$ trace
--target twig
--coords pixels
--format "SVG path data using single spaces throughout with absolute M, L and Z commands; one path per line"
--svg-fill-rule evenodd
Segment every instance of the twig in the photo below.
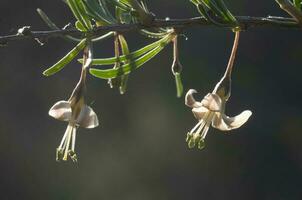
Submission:
M 149 26 L 145 26 L 141 24 L 118 24 L 98 27 L 93 31 L 92 36 L 96 37 L 109 31 L 125 32 L 141 30 L 141 29 L 152 28 L 165 27 L 178 28 L 186 29 L 185 28 L 201 26 L 212 26 L 214 25 L 201 17 L 195 17 L 197 18 L 181 19 L 169 19 L 171 20 L 158 19 L 154 20 Z M 299 24 L 290 18 L 274 17 L 258 17 L 240 16 L 235 17 L 238 21 L 242 29 L 247 29 L 255 27 L 265 27 L 288 28 L 296 29 L 300 28 Z M 36 31 L 28 30 L 23 35 L 22 33 L 11 35 L 0 36 L 0 44 L 5 45 L 10 41 L 28 39 L 37 39 L 43 41 L 47 40 L 49 38 L 57 37 L 61 37 L 66 35 L 77 36 L 85 36 L 75 28 L 71 28 L 69 29 L 56 30 L 42 31 Z M 225 28 L 230 27 L 230 24 L 226 24 L 222 27 Z

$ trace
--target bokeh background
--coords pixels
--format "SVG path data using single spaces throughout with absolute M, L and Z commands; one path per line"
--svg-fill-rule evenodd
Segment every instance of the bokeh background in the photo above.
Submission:
M 89 76 L 87 103 L 92 104 L 100 119 L 100 126 L 92 130 L 79 129 L 77 140 L 76 149 L 79 159 L 79 164 L 55 162 L 55 151 L 65 131 L 66 124 L 52 119 L 47 114 L 49 109 L 56 101 L 68 98 L 79 77 L 80 65 L 75 62 L 56 75 L 48 78 L 42 76 L 42 71 L 62 57 L 74 45 L 59 38 L 51 39 L 43 46 L 39 46 L 35 41 L 29 40 L 11 42 L 8 46 L 0 49 L 0 200 L 26 200 L 40 199 L 51 200 L 91 200 L 95 199 L 114 200 L 140 200 L 227 199 L 302 200 L 302 125 L 301 34 L 300 30 L 269 28 L 255 28 L 242 33 L 242 35 L 233 75 L 232 96 L 227 106 L 227 114 L 234 115 L 246 109 L 253 110 L 253 115 L 245 126 L 228 134 L 211 128 L 206 139 L 206 146 L 205 150 L 188 149 L 185 139 L 187 133 L 196 123 L 190 109 L 184 106 L 184 98 L 176 99 L 174 81 L 170 69 L 172 61 L 172 50 L 170 46 L 142 68 L 131 74 L 128 91 L 125 95 L 119 95 L 118 91 L 110 89 L 106 82 Z M 194 88 L 199 91 L 198 100 L 211 91 L 223 73 L 231 50 L 233 35 L 229 30 L 212 27 L 195 27 L 187 30 L 180 42 L 181 61 L 184 65 L 183 78 L 185 89 Z M 19 1 L 0 1 L 0 35 L 15 33 L 19 27 L 30 25 L 35 30 L 44 30 L 48 29 L 36 13 L 36 8 L 41 8 L 61 27 L 73 20 L 71 13 L 62 1 L 17 0 Z M 263 1 L 234 0 L 227 3 L 235 15 L 265 16 L 269 15 L 286 16 L 273 0 Z M 182 18 L 199 15 L 190 1 L 179 0 L 153 0 L 148 2 L 151 10 L 159 17 Z M 95 45 L 95 56 L 100 57 L 110 56 L 113 52 L 112 40 Z M 132 51 L 152 41 L 134 33 L 126 35 Z

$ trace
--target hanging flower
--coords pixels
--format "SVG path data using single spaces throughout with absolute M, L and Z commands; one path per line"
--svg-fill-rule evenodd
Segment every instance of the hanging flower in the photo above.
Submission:
M 71 96 L 68 101 L 59 101 L 52 106 L 49 111 L 49 115 L 56 119 L 68 122 L 68 125 L 64 135 L 58 148 L 56 157 L 57 161 L 62 160 L 66 161 L 69 157 L 75 162 L 77 161 L 77 157 L 75 153 L 76 129 L 80 127 L 91 129 L 96 127 L 99 125 L 98 118 L 92 108 L 85 104 L 84 100 L 84 96 L 86 77 L 87 69 L 91 62 L 91 51 L 89 47 L 84 50 L 84 59 L 85 63 L 82 68 L 81 75 L 80 79 L 77 85 L 73 91 Z
M 225 106 L 231 94 L 231 74 L 235 56 L 237 49 L 239 38 L 239 32 L 236 32 L 234 43 L 232 51 L 229 62 L 224 75 L 220 81 L 216 85 L 212 93 L 209 93 L 199 102 L 194 99 L 193 95 L 197 91 L 191 88 L 187 93 L 185 97 L 185 103 L 188 107 L 192 108 L 193 113 L 198 122 L 187 135 L 186 141 L 187 141 L 189 148 L 194 148 L 197 143 L 199 149 L 203 149 L 205 147 L 204 140 L 206 136 L 210 126 L 218 129 L 224 131 L 229 131 L 241 127 L 249 118 L 252 114 L 251 110 L 246 110 L 234 117 L 230 117 L 225 114 Z
M 215 93 L 209 93 L 199 102 L 194 99 L 193 94 L 197 92 L 191 88 L 186 95 L 186 105 L 192 108 L 193 113 L 198 122 L 194 128 L 187 134 L 187 140 L 189 148 L 193 148 L 197 143 L 199 149 L 204 149 L 204 140 L 211 125 L 213 127 L 223 131 L 229 131 L 240 127 L 248 120 L 252 113 L 251 111 L 247 110 L 234 117 L 228 117 L 225 113 L 225 108 L 226 100 L 221 98 L 220 96 Z
M 60 101 L 54 104 L 49 111 L 49 115 L 59 120 L 68 122 L 68 125 L 64 135 L 58 148 L 57 149 L 57 155 L 56 157 L 57 161 L 62 160 L 67 161 L 68 156 L 75 162 L 77 161 L 77 157 L 75 153 L 75 149 L 76 133 L 77 128 L 80 127 L 91 129 L 96 127 L 99 125 L 98 118 L 92 108 L 84 104 L 84 100 L 82 96 L 76 103 L 75 101 L 77 97 L 73 97 L 67 101 Z

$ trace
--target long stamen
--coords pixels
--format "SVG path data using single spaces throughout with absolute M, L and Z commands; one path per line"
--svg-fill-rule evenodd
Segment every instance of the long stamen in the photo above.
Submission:
M 204 121 L 203 119 L 202 122 L 200 126 L 196 132 L 195 134 L 199 135 L 199 134 L 202 130 L 204 127 L 206 123 L 205 119 Z
M 72 150 L 74 153 L 75 149 L 76 135 L 76 128 L 74 128 L 72 134 Z
M 205 126 L 203 124 L 205 121 L 207 117 L 208 113 L 205 113 L 204 115 L 196 125 L 191 129 L 190 133 L 192 133 L 199 127 L 200 130 L 200 127 Z
M 63 145 L 65 142 L 69 128 L 69 125 L 66 130 L 62 139 L 58 148 L 60 149 L 64 146 Z
M 72 126 L 71 129 L 68 133 L 66 147 L 65 146 L 65 151 L 63 159 L 64 160 L 66 161 L 67 160 L 69 148 L 72 134 L 73 128 Z M 73 125 L 69 125 L 67 126 L 71 126 Z
M 201 120 L 191 129 L 190 133 L 192 133 L 199 127 L 203 120 Z
M 198 134 L 201 132 L 208 120 L 208 117 L 211 112 L 207 112 L 204 116 L 201 121 L 203 122 L 200 124 L 200 126 L 196 132 L 196 134 L 200 135 Z
M 212 113 L 210 114 L 204 129 L 203 130 L 201 134 L 202 140 L 204 140 L 206 136 L 209 129 L 211 123 L 214 116 L 214 113 Z

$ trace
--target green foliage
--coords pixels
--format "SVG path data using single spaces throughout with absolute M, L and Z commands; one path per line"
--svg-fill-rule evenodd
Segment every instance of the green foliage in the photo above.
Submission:
M 73 14 L 77 20 L 78 25 L 75 27 L 80 27 L 84 29 L 84 32 L 85 31 L 92 30 L 92 25 L 90 19 L 90 18 L 87 13 L 85 9 L 85 8 L 84 4 L 82 0 L 67 0 L 67 3 L 71 10 L 72 10 Z M 81 31 L 83 31 L 82 29 L 78 29 Z
M 302 0 L 293 0 L 293 3 L 296 8 L 301 11 L 301 6 Z
M 93 65 L 110 65 L 114 64 L 118 61 L 122 62 L 126 62 L 129 60 L 133 60 L 154 49 L 161 45 L 163 43 L 167 42 L 168 38 L 169 37 L 165 37 L 140 49 L 126 55 L 119 56 L 118 58 L 116 57 L 107 58 L 93 59 L 92 64 Z M 79 59 L 79 63 L 83 63 L 83 59 Z
M 223 0 L 191 0 L 192 3 L 196 5 L 198 10 L 202 16 L 206 18 L 206 19 L 219 26 L 224 26 L 225 23 L 236 25 L 237 24 L 237 20 L 236 19 L 229 10 L 225 4 Z
M 83 0 L 83 2 L 85 5 L 86 11 L 89 16 L 94 20 L 95 20 L 98 25 L 105 25 L 117 23 L 117 21 L 112 15 L 109 10 L 108 10 L 106 1 L 102 0 Z
M 69 63 L 83 50 L 86 45 L 86 39 L 84 39 L 79 43 L 78 43 L 72 50 L 56 63 L 52 66 L 43 72 L 43 75 L 48 76 L 52 75 L 60 71 L 61 70 Z
M 122 75 L 128 74 L 134 70 L 137 69 L 150 60 L 164 49 L 164 47 L 172 40 L 170 40 L 162 43 L 158 46 L 142 56 L 134 60 L 129 61 L 129 63 L 125 64 L 120 68 L 116 69 L 104 69 L 106 70 L 96 69 L 94 68 L 90 69 L 90 73 L 94 76 L 103 79 L 108 79 L 115 78 Z
M 38 7 L 37 11 L 40 16 L 45 23 L 47 24 L 50 29 L 55 30 L 60 30 L 60 28 L 47 16 L 45 12 L 39 8 Z M 66 35 L 63 37 L 66 38 L 68 40 L 75 42 L 79 42 L 82 40 L 77 38 L 76 38 L 72 36 Z
M 128 45 L 125 39 L 122 35 L 119 35 L 119 40 L 121 47 L 123 55 L 129 55 L 130 51 L 128 47 Z M 121 79 L 120 87 L 119 87 L 121 95 L 122 94 L 124 94 L 126 92 L 127 84 L 129 77 L 129 75 L 124 75 L 120 77 Z M 126 65 L 128 63 L 130 64 L 131 62 L 126 61 Z M 131 67 L 133 67 L 132 65 Z

